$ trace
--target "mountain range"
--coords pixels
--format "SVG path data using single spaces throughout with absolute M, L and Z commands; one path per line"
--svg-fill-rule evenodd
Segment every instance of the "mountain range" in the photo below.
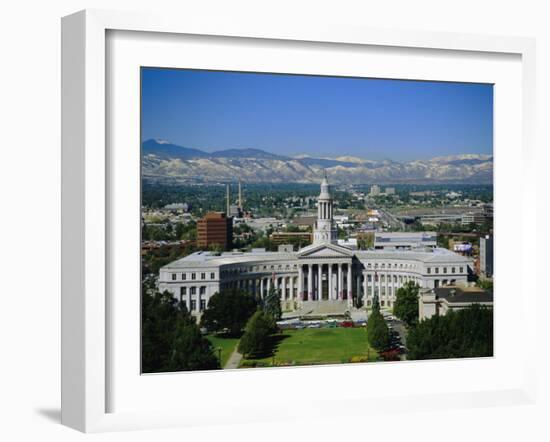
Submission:
M 194 182 L 225 182 L 240 179 L 246 182 L 283 183 L 291 182 L 306 183 L 317 183 L 324 169 L 330 181 L 336 184 L 366 184 L 370 183 L 387 184 L 407 183 L 413 184 L 454 183 L 491 184 L 493 177 L 493 159 L 492 155 L 476 154 L 466 154 L 403 162 L 388 160 L 370 160 L 349 156 L 343 156 L 332 158 L 317 158 L 309 156 L 294 157 L 279 155 L 253 148 L 231 149 L 209 152 L 177 145 L 163 140 L 150 139 L 142 143 L 142 178 L 149 182 L 160 182 L 168 184 L 178 184 Z

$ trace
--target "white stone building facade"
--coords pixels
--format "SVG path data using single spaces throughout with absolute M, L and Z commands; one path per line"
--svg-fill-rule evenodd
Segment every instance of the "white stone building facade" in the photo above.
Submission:
M 171 292 L 175 298 L 182 301 L 193 314 L 199 314 L 206 309 L 211 296 L 226 289 L 237 288 L 247 291 L 262 299 L 273 286 L 279 292 L 283 311 L 298 310 L 304 302 L 312 301 L 345 303 L 351 309 L 360 305 L 369 306 L 374 296 L 378 295 L 381 307 L 392 307 L 397 289 L 410 280 L 425 288 L 466 284 L 472 264 L 471 260 L 445 249 L 396 250 L 392 251 L 376 250 L 354 250 L 337 244 L 337 231 L 333 219 L 333 202 L 330 192 L 330 187 L 325 177 L 322 183 L 318 203 L 318 218 L 314 230 L 314 239 L 312 244 L 297 251 L 273 252 L 258 249 L 247 252 L 226 252 L 219 254 L 206 251 L 197 252 L 162 267 L 159 276 L 159 290 Z

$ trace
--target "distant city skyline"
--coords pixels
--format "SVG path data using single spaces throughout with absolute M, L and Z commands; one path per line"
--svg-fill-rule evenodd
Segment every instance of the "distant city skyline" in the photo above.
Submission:
M 485 84 L 373 79 L 172 69 L 142 68 L 142 114 L 141 129 L 142 141 L 153 138 L 209 152 L 218 150 L 252 148 L 287 156 L 339 157 L 350 156 L 376 160 L 389 159 L 399 162 L 460 154 L 493 154 L 493 86 Z

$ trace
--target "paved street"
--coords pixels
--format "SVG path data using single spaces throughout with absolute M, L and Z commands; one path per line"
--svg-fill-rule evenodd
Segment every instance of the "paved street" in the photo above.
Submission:
M 384 311 L 382 312 L 387 324 L 391 326 L 395 331 L 399 333 L 401 343 L 406 347 L 406 331 L 405 324 L 401 321 L 396 318 L 392 321 L 391 322 L 386 320 L 387 315 L 391 314 L 390 313 L 389 311 Z M 400 355 L 400 360 L 406 360 L 406 353 Z

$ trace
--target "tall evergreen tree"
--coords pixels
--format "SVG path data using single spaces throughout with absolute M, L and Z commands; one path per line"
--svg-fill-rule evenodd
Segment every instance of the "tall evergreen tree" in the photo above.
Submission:
M 390 339 L 389 330 L 381 313 L 377 309 L 371 313 L 368 319 L 367 324 L 367 333 L 369 344 L 375 349 L 380 351 L 384 350 L 388 347 Z
M 274 321 L 279 321 L 282 316 L 282 312 L 280 300 L 280 292 L 271 287 L 265 299 L 263 304 L 263 308 L 264 312 L 272 317 Z
M 376 293 L 373 298 L 372 311 L 368 318 L 367 325 L 367 333 L 369 344 L 374 348 L 380 351 L 385 349 L 388 347 L 390 338 L 389 335 L 389 330 L 380 311 L 379 299 Z

